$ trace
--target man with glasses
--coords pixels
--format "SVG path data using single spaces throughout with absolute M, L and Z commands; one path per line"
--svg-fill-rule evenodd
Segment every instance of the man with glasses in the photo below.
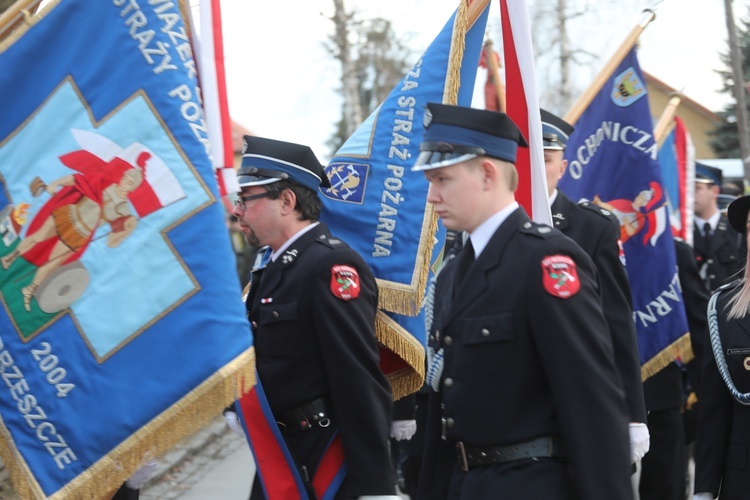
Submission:
M 276 451 L 253 440 L 253 422 L 246 420 L 261 480 L 254 482 L 251 498 L 264 498 L 281 487 L 280 482 L 290 474 L 296 486 L 316 498 L 337 490 L 336 498 L 397 499 L 389 451 L 392 396 L 388 382 L 379 367 L 379 353 L 374 330 L 378 293 L 374 275 L 359 254 L 331 235 L 325 224 L 318 221 L 322 204 L 317 193 L 319 186 L 330 187 L 329 179 L 311 149 L 306 146 L 247 135 L 238 176 L 240 189 L 233 212 L 250 246 L 267 246 L 267 265 L 253 271 L 246 304 L 253 331 L 258 378 L 273 417 L 269 425 L 280 430 L 279 446 L 288 450 L 293 462 L 287 471 L 264 474 L 265 459 Z

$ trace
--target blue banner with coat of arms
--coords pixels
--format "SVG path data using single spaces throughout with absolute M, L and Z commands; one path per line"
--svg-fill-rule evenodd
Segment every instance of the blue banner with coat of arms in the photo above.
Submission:
M 158 457 L 182 438 L 196 431 L 236 397 L 234 374 L 253 375 L 251 339 L 240 296 L 240 288 L 213 170 L 190 40 L 177 3 L 66 0 L 52 3 L 5 41 L 0 54 L 0 106 L 3 110 L 0 132 L 0 357 L 0 453 L 18 492 L 29 498 L 103 498 L 148 460 Z
M 321 191 L 324 207 L 322 217 L 337 235 L 363 255 L 378 280 L 381 308 L 387 311 L 412 316 L 419 311 L 427 279 L 431 251 L 436 240 L 442 241 L 445 231 L 438 227 L 434 213 L 426 201 L 428 186 L 422 173 L 410 170 L 418 155 L 424 128 L 423 123 L 425 105 L 429 102 L 444 102 L 456 13 L 454 13 L 424 53 L 383 102 L 341 147 L 325 169 L 333 187 Z M 456 104 L 470 107 L 489 9 L 488 3 L 466 33 L 464 50 L 460 65 L 460 85 Z
M 421 172 L 412 172 L 411 168 L 416 160 L 424 130 L 425 105 L 429 102 L 448 102 L 455 98 L 458 105 L 470 107 L 489 9 L 489 2 L 475 2 L 477 14 L 473 24 L 461 7 L 453 14 L 427 49 L 381 104 L 341 147 L 325 169 L 331 183 L 331 189 L 321 189 L 323 204 L 321 219 L 327 222 L 332 232 L 361 254 L 373 271 L 379 286 L 379 309 L 376 325 L 377 340 L 387 349 L 381 349 L 381 368 L 388 377 L 395 399 L 414 392 L 422 387 L 424 380 L 424 316 L 421 311 L 435 246 L 444 244 L 445 232 L 427 201 L 428 184 Z M 457 17 L 460 23 L 466 20 L 465 48 L 457 61 L 451 49 Z M 460 86 L 455 97 L 446 84 L 451 68 L 458 68 Z
M 681 290 L 678 278 L 673 238 L 670 227 L 667 200 L 657 156 L 658 147 L 654 137 L 646 86 L 633 48 L 613 73 L 578 121 L 565 151 L 568 168 L 559 186 L 573 200 L 589 200 L 615 214 L 620 222 L 622 243 L 631 289 L 642 371 L 646 378 L 677 358 L 684 355 L 688 344 L 687 324 Z

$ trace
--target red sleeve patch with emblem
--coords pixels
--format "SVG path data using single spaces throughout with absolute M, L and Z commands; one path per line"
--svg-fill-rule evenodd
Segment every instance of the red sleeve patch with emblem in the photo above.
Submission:
M 541 263 L 543 271 L 543 286 L 548 293 L 559 298 L 567 299 L 575 295 L 580 290 L 580 284 L 577 273 L 576 264 L 570 257 L 563 255 L 552 255 L 544 258 Z
M 360 288 L 360 282 L 357 270 L 350 266 L 344 265 L 334 265 L 331 270 L 331 276 L 330 289 L 333 295 L 338 298 L 346 301 L 355 299 L 359 296 Z

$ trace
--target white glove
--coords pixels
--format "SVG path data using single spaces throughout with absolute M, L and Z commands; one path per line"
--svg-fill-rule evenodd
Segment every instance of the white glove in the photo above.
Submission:
M 390 435 L 398 441 L 403 440 L 410 440 L 416 432 L 417 426 L 416 420 L 393 420 L 391 427 Z
M 693 495 L 693 500 L 714 500 L 714 497 L 712 493 L 705 492 L 701 492 Z
M 136 471 L 125 483 L 128 488 L 138 490 L 151 478 L 157 467 L 157 463 L 154 459 L 150 460 Z
M 629 425 L 630 455 L 631 463 L 634 463 L 643 458 L 650 448 L 650 436 L 646 424 L 642 423 L 631 423 Z
M 240 423 L 236 413 L 231 411 L 225 411 L 224 416 L 225 420 L 230 429 L 240 436 L 245 436 L 244 431 Z
M 402 497 L 398 495 L 365 495 L 357 497 L 358 500 L 401 500 Z

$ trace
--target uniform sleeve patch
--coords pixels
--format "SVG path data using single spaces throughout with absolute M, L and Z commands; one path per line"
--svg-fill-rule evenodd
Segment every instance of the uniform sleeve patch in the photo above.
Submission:
M 338 298 L 347 301 L 355 299 L 359 296 L 360 290 L 360 281 L 358 273 L 356 269 L 350 266 L 344 265 L 334 265 L 331 270 L 331 276 L 330 289 L 333 295 Z
M 549 294 L 560 298 L 567 299 L 575 295 L 580 290 L 580 282 L 578 278 L 576 264 L 570 257 L 563 255 L 545 256 L 541 263 L 543 271 L 543 284 L 544 288 Z

